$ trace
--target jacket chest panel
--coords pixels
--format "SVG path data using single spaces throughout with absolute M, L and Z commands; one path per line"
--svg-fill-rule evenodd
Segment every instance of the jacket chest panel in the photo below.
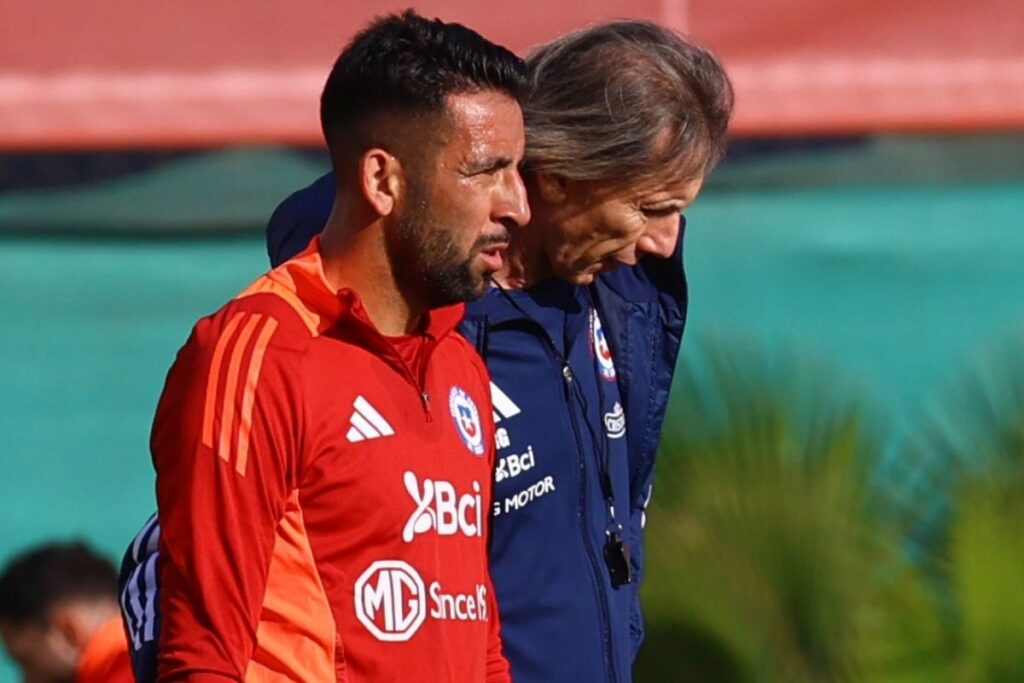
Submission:
M 568 358 L 577 387 L 567 400 L 565 379 L 540 337 L 522 330 L 497 330 L 490 335 L 487 360 L 492 373 L 492 394 L 496 424 L 496 454 L 493 516 L 511 515 L 524 522 L 528 519 L 549 524 L 559 516 L 574 517 L 580 505 L 580 485 L 585 486 L 588 505 L 593 505 L 595 516 L 602 511 L 603 497 L 598 484 L 598 469 L 607 461 L 617 498 L 628 489 L 628 467 L 625 449 L 625 421 L 613 363 L 599 326 L 590 324 L 571 341 Z M 534 372 L 527 380 L 518 369 L 526 366 L 546 370 Z M 503 520 L 494 522 L 500 535 Z
M 563 375 L 541 340 L 533 334 L 522 331 L 499 331 L 491 335 L 487 360 L 492 373 L 492 396 L 494 403 L 496 454 L 492 514 L 496 517 L 515 517 L 519 524 L 528 520 L 548 524 L 564 518 L 573 519 L 578 502 L 580 447 L 569 415 L 576 407 L 573 401 L 567 403 Z M 528 378 L 523 376 L 522 367 L 535 368 Z M 494 523 L 502 525 L 503 519 Z
M 383 549 L 390 557 L 435 556 L 437 547 L 457 558 L 464 553 L 468 559 L 480 555 L 491 477 L 488 447 L 492 436 L 486 435 L 480 407 L 487 406 L 480 379 L 466 361 L 434 364 L 428 371 L 422 388 L 414 385 L 388 364 L 374 358 L 343 355 L 333 364 L 334 372 L 321 376 L 311 389 L 310 403 L 314 406 L 306 437 L 311 455 L 300 479 L 300 499 L 307 525 L 321 552 L 343 563 L 354 562 L 353 571 L 369 559 L 368 548 L 375 548 L 378 559 Z

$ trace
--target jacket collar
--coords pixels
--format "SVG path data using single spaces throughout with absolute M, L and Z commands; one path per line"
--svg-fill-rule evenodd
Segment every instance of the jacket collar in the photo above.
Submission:
M 567 354 L 573 340 L 586 331 L 589 320 L 590 303 L 585 288 L 575 286 L 555 278 L 551 278 L 524 289 L 500 291 L 497 287 L 492 287 L 483 298 L 468 304 L 464 329 L 470 339 L 478 338 L 478 349 L 482 347 L 480 334 L 485 338 L 488 330 L 505 325 L 519 326 L 534 329 L 535 333 L 547 336 L 561 353 Z
M 369 317 L 357 291 L 349 287 L 334 291 L 326 280 L 317 235 L 305 250 L 269 273 L 269 278 L 294 293 L 312 315 L 318 318 L 317 328 L 321 334 L 336 337 L 368 349 L 404 372 L 409 371 L 404 361 L 389 339 L 379 331 Z M 428 311 L 425 316 L 423 332 L 428 339 L 424 352 L 430 354 L 438 342 L 453 332 L 464 314 L 465 305 L 461 303 Z
M 544 323 L 550 313 L 556 313 L 561 316 L 580 312 L 586 308 L 581 289 L 555 278 L 550 278 L 524 289 L 505 289 L 503 293 L 497 285 L 492 286 L 481 299 L 468 303 L 466 317 L 470 319 L 486 318 L 489 324 L 494 325 L 512 321 L 526 320 Z M 511 304 L 513 300 L 518 306 Z

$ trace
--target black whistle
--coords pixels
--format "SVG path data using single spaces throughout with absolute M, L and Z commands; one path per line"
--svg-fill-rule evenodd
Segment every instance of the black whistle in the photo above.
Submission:
M 630 555 L 628 546 L 622 538 L 618 531 L 613 531 L 608 534 L 608 539 L 604 547 L 605 560 L 609 570 L 612 583 L 615 587 L 631 583 Z

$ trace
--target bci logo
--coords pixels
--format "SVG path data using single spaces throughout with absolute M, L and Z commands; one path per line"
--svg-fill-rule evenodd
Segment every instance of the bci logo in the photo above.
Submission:
M 402 537 L 405 542 L 411 542 L 417 534 L 434 531 L 441 536 L 455 535 L 460 532 L 467 536 L 482 536 L 482 502 L 479 482 L 472 482 L 472 493 L 458 494 L 453 484 L 447 481 L 425 478 L 420 484 L 415 473 L 407 470 L 403 476 L 405 488 L 415 504 L 415 508 L 403 528 Z
M 498 460 L 495 474 L 495 481 L 500 482 L 508 478 L 513 478 L 517 476 L 521 473 L 532 469 L 536 464 L 534 452 L 531 444 L 525 453 L 519 454 L 511 454 L 503 457 Z

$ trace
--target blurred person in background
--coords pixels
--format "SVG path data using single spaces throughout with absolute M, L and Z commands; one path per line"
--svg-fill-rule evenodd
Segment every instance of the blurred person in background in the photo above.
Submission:
M 13 558 L 0 575 L 0 636 L 10 656 L 22 671 L 24 683 L 132 683 L 133 678 L 127 642 L 118 607 L 116 570 L 110 562 L 82 543 L 52 543 L 32 549 Z
M 508 681 L 486 551 L 494 450 L 486 368 L 471 346 L 455 332 L 467 299 L 483 294 L 490 274 L 500 267 L 510 230 L 527 222 L 529 213 L 519 168 L 525 144 L 520 98 L 526 87 L 523 60 L 461 25 L 426 19 L 410 11 L 377 19 L 353 38 L 338 58 L 322 91 L 321 120 L 338 185 L 336 201 L 323 231 L 302 253 L 257 280 L 217 312 L 200 320 L 173 363 L 157 408 L 151 440 L 160 523 L 158 569 L 150 564 L 140 578 L 151 585 L 159 572 L 161 619 L 157 675 L 160 681 Z M 122 603 L 155 612 L 153 601 L 129 590 Z M 152 631 L 131 617 L 126 624 L 133 642 Z
M 512 232 L 507 259 L 493 277 L 494 285 L 481 300 L 470 303 L 459 330 L 482 354 L 490 370 L 498 455 L 492 512 L 491 571 L 498 599 L 504 648 L 515 681 L 627 681 L 644 633 L 637 588 L 642 577 L 644 512 L 650 497 L 654 460 L 684 325 L 687 293 L 682 261 L 682 211 L 693 203 L 706 176 L 724 154 L 733 93 L 724 69 L 710 52 L 655 24 L 624 20 L 569 34 L 538 48 L 527 58 L 531 90 L 524 108 L 528 135 L 524 174 L 533 218 L 527 227 Z M 324 226 L 334 201 L 335 180 L 329 174 L 285 200 L 268 225 L 268 253 L 276 265 L 301 250 Z M 128 588 L 144 590 L 139 563 Z M 145 544 L 158 528 L 151 523 L 138 537 Z

